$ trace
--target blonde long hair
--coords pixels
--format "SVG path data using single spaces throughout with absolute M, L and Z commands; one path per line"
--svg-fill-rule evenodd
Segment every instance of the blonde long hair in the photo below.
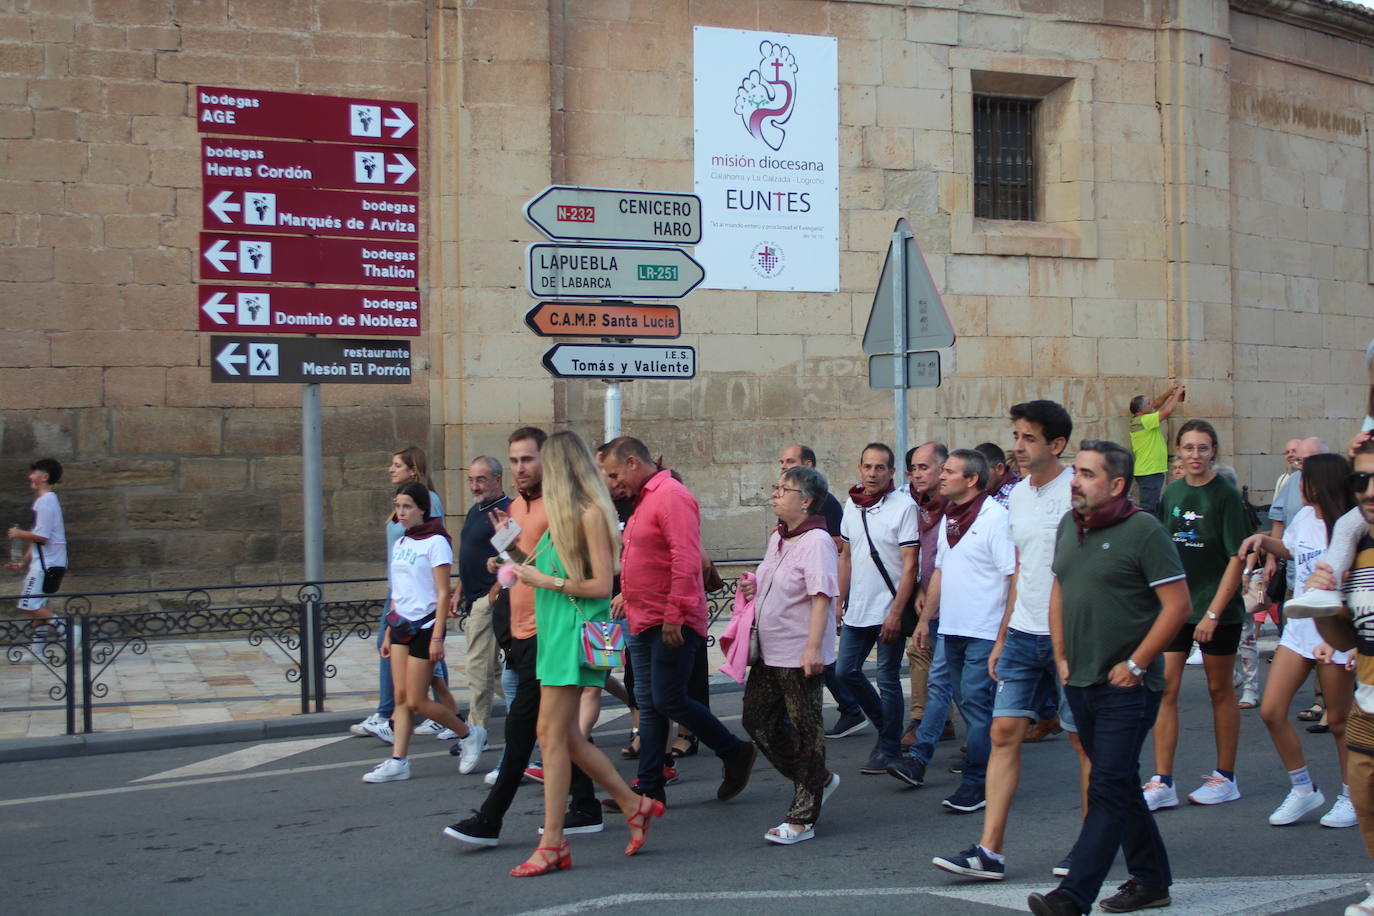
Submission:
M 543 471 L 543 494 L 552 543 L 564 567 L 569 573 L 585 579 L 592 576 L 591 552 L 582 523 L 582 514 L 589 506 L 596 506 L 604 518 L 611 552 L 613 572 L 618 572 L 620 550 L 619 521 L 606 485 L 584 440 L 573 431 L 561 431 L 550 435 L 540 452 Z

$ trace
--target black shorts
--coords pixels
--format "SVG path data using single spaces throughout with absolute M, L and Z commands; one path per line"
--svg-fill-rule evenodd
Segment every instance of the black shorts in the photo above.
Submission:
M 1198 644 L 1203 655 L 1222 656 L 1229 656 L 1237 654 L 1244 627 L 1243 623 L 1226 624 L 1220 622 L 1214 630 L 1213 637 L 1210 641 Z M 1194 639 L 1195 625 L 1187 622 L 1181 628 L 1172 643 L 1166 647 L 1165 652 L 1190 652 Z
M 396 642 L 394 628 L 392 635 L 392 645 L 393 651 L 399 650 L 408 650 L 409 657 L 428 660 L 430 643 L 433 631 L 428 628 L 416 632 L 410 644 Z

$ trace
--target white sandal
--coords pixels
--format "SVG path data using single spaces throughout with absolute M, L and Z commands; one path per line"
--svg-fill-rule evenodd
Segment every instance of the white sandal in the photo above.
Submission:
M 802 830 L 797 830 L 790 822 L 783 822 L 766 833 L 764 839 L 769 842 L 780 845 L 793 845 L 814 838 L 814 825 L 808 824 L 802 825 Z

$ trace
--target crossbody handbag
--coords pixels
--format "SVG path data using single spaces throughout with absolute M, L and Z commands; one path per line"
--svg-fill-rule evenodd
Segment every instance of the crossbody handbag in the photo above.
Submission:
M 623 665 L 627 640 L 624 624 L 621 620 L 588 621 L 577 599 L 564 593 L 582 621 L 580 667 L 595 671 L 607 671 Z
M 894 598 L 897 593 L 897 588 L 886 569 L 882 559 L 872 540 L 867 520 L 867 510 L 860 507 L 859 511 L 871 558 L 890 593 Z M 901 632 L 904 637 L 909 637 L 913 635 L 916 628 L 917 620 L 915 609 L 915 588 L 913 594 L 901 611 Z
M 43 576 L 41 587 L 43 594 L 48 595 L 58 593 L 66 571 L 66 566 L 58 566 L 48 567 L 45 562 L 42 544 L 35 544 Z

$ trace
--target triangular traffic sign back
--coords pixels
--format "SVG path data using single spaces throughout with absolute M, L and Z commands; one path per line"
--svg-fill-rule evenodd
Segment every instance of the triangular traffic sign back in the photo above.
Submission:
M 899 218 L 893 231 L 904 231 L 906 282 L 906 339 L 903 345 L 896 345 L 893 339 L 893 276 L 892 251 L 889 247 L 878 283 L 861 347 L 865 354 L 893 353 L 953 346 L 956 336 L 938 290 L 929 271 L 920 248 L 905 218 Z

